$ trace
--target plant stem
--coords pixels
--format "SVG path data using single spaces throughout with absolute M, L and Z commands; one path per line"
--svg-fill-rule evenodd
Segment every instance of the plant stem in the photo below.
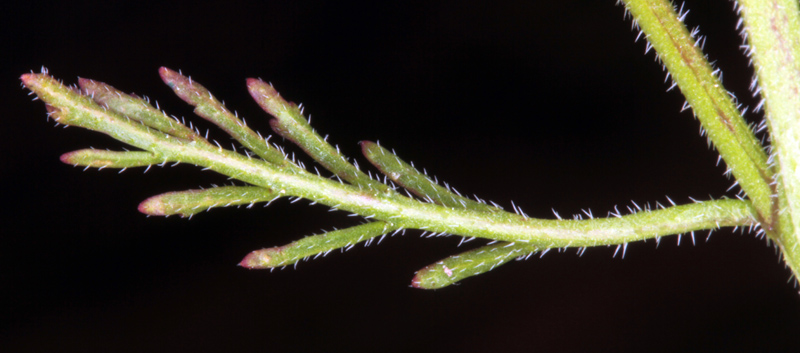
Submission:
M 652 46 L 690 106 L 740 186 L 752 203 L 765 230 L 771 232 L 774 215 L 773 210 L 777 199 L 772 196 L 777 193 L 771 186 L 773 175 L 767 164 L 767 157 L 759 141 L 741 116 L 729 93 L 725 90 L 708 61 L 701 51 L 701 40 L 692 38 L 695 34 L 688 31 L 681 18 L 685 14 L 678 14 L 669 0 L 624 0 L 626 8 L 631 14 L 635 23 L 642 30 L 648 42 L 648 49 Z
M 775 210 L 781 216 L 775 230 L 778 236 L 773 239 L 781 249 L 786 262 L 792 269 L 796 278 L 800 278 L 800 234 L 795 230 L 800 230 L 800 13 L 797 0 L 740 0 L 739 9 L 744 21 L 744 32 L 749 46 L 748 52 L 752 57 L 755 68 L 757 81 L 763 100 L 761 104 L 765 107 L 766 117 L 773 149 L 771 159 L 777 168 L 779 179 L 774 184 L 780 186 L 780 211 Z

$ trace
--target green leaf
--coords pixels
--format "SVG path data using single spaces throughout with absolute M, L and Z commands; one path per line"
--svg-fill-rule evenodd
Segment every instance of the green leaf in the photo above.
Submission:
M 266 139 L 252 130 L 240 119 L 229 111 L 204 87 L 191 79 L 165 67 L 161 67 L 159 71 L 163 81 L 183 100 L 195 107 L 195 114 L 215 124 L 242 144 L 262 158 L 281 168 L 287 168 L 291 170 L 298 170 L 299 168 L 288 160 L 285 154 L 269 144 Z
M 421 198 L 434 203 L 448 207 L 453 207 L 490 212 L 496 212 L 503 211 L 498 208 L 463 197 L 455 193 L 448 188 L 442 187 L 388 150 L 371 141 L 361 141 L 363 155 L 378 169 L 396 183 L 402 186 Z
M 114 151 L 91 149 L 86 149 L 78 150 L 64 154 L 60 158 L 62 162 L 77 166 L 82 166 L 98 168 L 126 168 L 146 166 L 162 163 L 169 162 L 169 160 L 149 152 L 139 151 Z
M 126 94 L 107 84 L 89 79 L 79 78 L 79 85 L 86 95 L 91 96 L 94 101 L 103 106 L 121 115 L 129 117 L 138 121 L 152 128 L 177 137 L 189 140 L 204 140 L 192 130 L 154 107 L 143 99 Z
M 340 230 L 333 231 L 307 237 L 283 246 L 268 248 L 251 252 L 240 262 L 240 266 L 252 269 L 259 269 L 272 268 L 295 264 L 297 262 L 315 255 L 324 255 L 335 249 L 352 247 L 361 242 L 370 241 L 374 238 L 399 229 L 395 226 L 384 222 L 372 222 Z
M 296 105 L 283 99 L 277 91 L 270 85 L 258 79 L 249 78 L 247 82 L 248 89 L 251 95 L 261 107 L 264 110 L 275 118 L 269 122 L 275 132 L 299 146 L 306 153 L 328 170 L 340 178 L 358 187 L 385 192 L 390 190 L 387 186 L 373 180 L 348 161 L 338 150 L 329 144 L 318 134 L 312 129 L 308 121 L 303 117 L 301 109 Z
M 498 243 L 485 246 L 456 255 L 451 256 L 445 259 L 425 267 L 417 272 L 412 280 L 411 285 L 416 288 L 429 289 L 439 289 L 453 284 L 463 279 L 490 271 L 503 264 L 517 257 L 526 256 L 539 251 L 538 247 L 525 244 L 505 243 Z
M 267 188 L 252 186 L 226 186 L 205 189 L 170 192 L 151 197 L 139 204 L 139 211 L 146 214 L 160 216 L 179 215 L 183 217 L 188 217 L 215 207 L 222 207 L 244 205 L 251 205 L 261 202 L 270 202 L 280 197 L 280 193 Z

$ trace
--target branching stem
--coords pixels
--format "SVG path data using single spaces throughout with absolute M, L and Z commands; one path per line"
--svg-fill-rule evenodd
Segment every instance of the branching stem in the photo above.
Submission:
M 249 187 L 233 187 L 165 194 L 149 199 L 139 209 L 150 214 L 180 214 L 187 216 L 214 206 L 260 202 L 287 196 L 298 197 L 362 216 L 377 223 L 321 235 L 326 241 L 318 241 L 313 237 L 304 239 L 318 253 L 364 241 L 397 229 L 419 229 L 431 234 L 476 237 L 505 242 L 498 251 L 505 257 L 538 249 L 622 244 L 632 241 L 704 229 L 714 229 L 726 226 L 755 226 L 749 202 L 737 200 L 717 200 L 636 213 L 624 216 L 583 220 L 544 220 L 509 212 L 452 194 L 449 190 L 436 186 L 396 156 L 374 144 L 362 144 L 370 160 L 420 195 L 431 194 L 427 202 L 404 195 L 380 182 L 355 179 L 353 184 L 342 183 L 310 173 L 293 165 L 289 168 L 215 146 L 196 134 L 171 135 L 170 131 L 185 131 L 170 125 L 160 129 L 146 125 L 139 119 L 121 114 L 112 107 L 104 108 L 45 74 L 28 74 L 23 76 L 24 84 L 39 95 L 48 105 L 52 118 L 60 123 L 79 126 L 102 132 L 148 152 L 71 153 L 65 161 L 88 166 L 128 167 L 161 160 L 188 163 L 212 170 L 263 189 L 259 191 Z M 271 251 L 269 256 L 257 256 L 250 259 L 281 258 L 279 265 L 291 264 L 309 255 L 309 246 L 282 247 Z M 230 130 L 243 129 L 244 125 L 235 122 L 225 125 Z M 308 149 L 325 150 L 317 147 L 316 139 L 309 139 Z M 244 261 L 252 267 L 270 267 L 257 261 Z M 481 273 L 473 269 L 464 271 L 463 275 Z M 212 97 L 203 87 L 202 96 Z M 225 111 L 221 106 L 216 111 Z

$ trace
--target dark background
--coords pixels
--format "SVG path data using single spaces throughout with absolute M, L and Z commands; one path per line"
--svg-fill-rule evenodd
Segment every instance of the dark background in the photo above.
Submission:
M 363 165 L 356 142 L 375 139 L 461 190 L 509 206 L 512 199 L 531 216 L 552 218 L 551 207 L 568 216 L 590 207 L 596 215 L 631 202 L 666 202 L 665 194 L 680 203 L 734 194 L 722 172 L 690 112 L 679 113 L 683 100 L 676 90 L 665 94 L 664 73 L 644 49 L 615 1 L 493 1 L 337 1 L 167 2 L 154 6 L 132 1 L 47 3 L 32 1 L 2 5 L 2 125 L 0 132 L 3 197 L 0 249 L 0 348 L 3 352 L 320 351 L 434 352 L 539 351 L 795 351 L 800 343 L 800 299 L 774 249 L 751 235 L 722 230 L 693 246 L 686 236 L 678 248 L 675 237 L 665 238 L 657 250 L 653 242 L 630 244 L 625 259 L 612 258 L 613 248 L 590 249 L 580 258 L 572 250 L 510 264 L 447 289 L 426 291 L 408 287 L 415 270 L 457 251 L 458 238 L 420 239 L 417 232 L 387 239 L 381 245 L 355 249 L 273 273 L 241 269 L 235 265 L 250 250 L 283 244 L 320 230 L 352 224 L 353 218 L 302 202 L 278 201 L 268 208 L 218 209 L 188 219 L 146 217 L 135 210 L 139 202 L 157 193 L 225 183 L 225 179 L 189 166 L 124 171 L 86 171 L 59 163 L 59 154 L 88 146 L 121 148 L 110 138 L 76 128 L 52 128 L 41 102 L 33 102 L 19 86 L 18 75 L 46 66 L 53 75 L 73 84 L 79 75 L 107 82 L 125 91 L 148 95 L 174 115 L 192 117 L 191 109 L 161 83 L 156 70 L 163 65 L 193 76 L 261 131 L 268 131 L 267 118 L 249 98 L 243 81 L 250 76 L 271 81 L 287 98 L 304 103 L 315 127 Z M 751 72 L 741 54 L 730 1 L 689 1 L 689 24 L 708 36 L 706 51 L 724 72 L 724 81 L 744 104 L 755 105 L 747 89 Z

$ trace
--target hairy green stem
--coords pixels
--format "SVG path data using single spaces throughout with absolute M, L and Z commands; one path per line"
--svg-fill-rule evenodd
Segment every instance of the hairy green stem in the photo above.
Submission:
M 621 236 L 627 233 L 637 234 L 640 240 L 656 238 L 657 243 L 662 235 L 689 233 L 694 237 L 694 231 L 730 226 L 754 226 L 756 223 L 752 216 L 749 202 L 738 200 L 717 200 L 670 207 L 664 209 L 641 212 L 616 218 L 602 218 L 586 220 L 557 221 L 563 223 L 559 226 L 569 226 L 577 228 L 587 228 L 584 234 L 588 236 L 596 231 L 596 226 L 605 227 Z M 574 244 L 560 245 L 553 243 L 548 247 L 541 242 L 502 242 L 489 245 L 444 259 L 419 271 L 412 282 L 415 287 L 431 289 L 450 285 L 468 277 L 486 272 L 519 256 L 528 256 L 533 253 L 549 249 L 574 246 L 583 247 L 587 246 Z M 624 254 L 628 242 L 609 242 L 604 245 L 618 245 L 617 252 L 621 247 Z M 596 221 L 601 224 L 591 224 Z
M 777 167 L 779 179 L 774 183 L 780 187 L 780 220 L 777 231 L 778 236 L 773 238 L 781 250 L 786 262 L 792 269 L 796 277 L 800 279 L 800 234 L 796 231 L 800 229 L 800 11 L 797 0 L 740 0 L 739 9 L 744 21 L 744 30 L 748 46 L 748 52 L 752 57 L 755 68 L 758 87 L 762 96 L 772 145 L 773 161 Z
M 702 41 L 693 37 L 697 33 L 690 33 L 680 17 L 686 14 L 679 14 L 668 0 L 623 0 L 626 10 L 630 12 L 636 25 L 641 29 L 648 42 L 648 48 L 652 47 L 685 97 L 689 105 L 740 186 L 751 201 L 765 230 L 771 235 L 776 216 L 773 211 L 777 203 L 776 190 L 772 187 L 773 173 L 768 166 L 767 157 L 759 141 L 741 116 L 729 93 L 723 87 L 719 79 L 701 50 Z

